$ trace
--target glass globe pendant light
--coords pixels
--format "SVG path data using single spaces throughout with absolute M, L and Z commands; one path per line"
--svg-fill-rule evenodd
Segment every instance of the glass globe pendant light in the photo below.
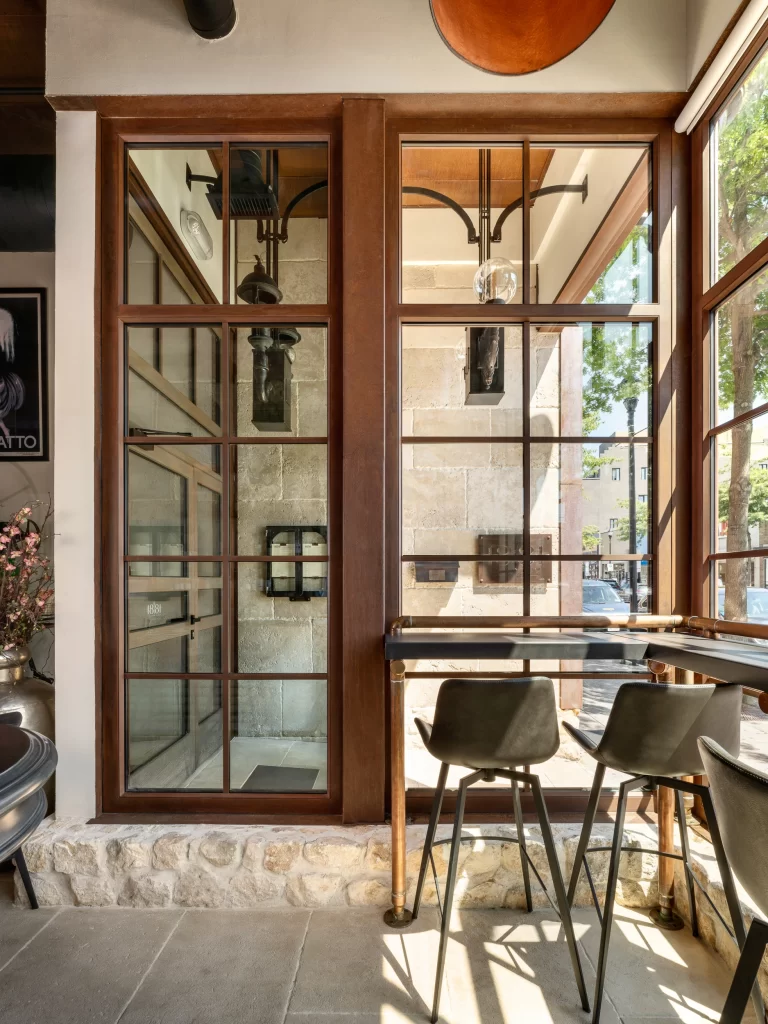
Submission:
M 491 257 L 483 262 L 479 267 L 475 275 L 473 284 L 474 290 L 480 301 L 484 303 L 507 304 L 513 299 L 517 291 L 517 275 L 510 260 L 500 257 Z

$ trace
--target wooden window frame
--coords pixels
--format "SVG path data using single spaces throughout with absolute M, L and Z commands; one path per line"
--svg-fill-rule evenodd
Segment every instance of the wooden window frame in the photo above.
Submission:
M 714 314 L 746 281 L 768 266 L 768 238 L 765 239 L 717 281 L 711 284 L 711 222 L 713 203 L 710 186 L 710 139 L 711 125 L 734 90 L 761 56 L 768 44 L 768 24 L 759 32 L 711 101 L 691 135 L 692 273 L 692 431 L 692 545 L 691 614 L 718 617 L 717 607 L 713 607 L 713 567 L 725 558 L 750 558 L 768 555 L 768 549 L 719 552 L 714 551 L 716 489 L 713 477 L 715 469 L 713 454 L 717 436 L 741 422 L 752 420 L 768 412 L 768 403 L 764 403 L 750 412 L 712 426 L 711 416 L 717 377 L 713 362 L 715 348 Z
M 601 307 L 599 319 L 649 319 L 656 322 L 656 375 L 653 386 L 655 445 L 654 519 L 663 525 L 654 544 L 657 569 L 656 609 L 661 612 L 687 610 L 689 569 L 687 482 L 689 476 L 687 364 L 689 281 L 674 276 L 674 261 L 684 265 L 687 252 L 688 146 L 673 133 L 672 121 L 686 97 L 679 94 L 625 94 L 606 96 L 492 95 L 347 97 L 339 95 L 243 97 L 52 97 L 56 110 L 96 110 L 98 117 L 97 265 L 101 274 L 96 299 L 97 366 L 96 453 L 97 504 L 95 519 L 97 646 L 97 821 L 319 823 L 384 821 L 387 801 L 388 690 L 381 635 L 399 612 L 399 447 L 399 331 L 401 319 L 467 318 L 467 307 L 400 307 L 397 288 L 399 276 L 399 148 L 401 136 L 453 135 L 458 139 L 526 139 L 547 142 L 639 141 L 653 144 L 657 302 L 645 307 Z M 268 322 L 327 323 L 329 334 L 329 455 L 338 461 L 329 514 L 335 514 L 337 557 L 330 570 L 336 625 L 330 644 L 328 674 L 338 680 L 329 700 L 329 734 L 335 730 L 338 755 L 329 767 L 329 793 L 325 805 L 303 795 L 277 795 L 267 801 L 230 795 L 225 806 L 210 794 L 128 794 L 120 792 L 122 719 L 114 675 L 123 644 L 116 566 L 120 564 L 122 465 L 114 458 L 123 432 L 116 415 L 123 374 L 114 340 L 122 325 L 150 318 L 159 325 L 190 318 L 202 323 Z M 329 158 L 336 170 L 329 202 L 335 217 L 329 236 L 329 302 L 321 306 L 248 307 L 230 304 L 148 308 L 119 306 L 118 293 L 123 277 L 123 145 L 129 142 L 281 141 L 314 136 L 329 140 Z M 583 806 L 587 795 L 570 790 L 548 794 L 553 816 L 565 819 Z M 561 323 L 597 318 L 596 307 L 557 305 L 555 319 Z M 471 812 L 496 817 L 508 809 L 494 795 L 478 794 Z M 515 321 L 543 322 L 554 315 L 544 307 L 516 306 Z M 416 814 L 428 807 L 427 795 L 410 802 Z M 481 307 L 473 306 L 471 320 L 482 319 Z
M 100 561 L 101 772 L 96 795 L 99 820 L 136 819 L 243 821 L 339 820 L 341 811 L 340 682 L 341 561 L 340 556 L 340 320 L 339 282 L 340 134 L 337 118 L 307 118 L 278 123 L 254 119 L 235 125 L 222 118 L 214 125 L 202 119 L 176 120 L 135 118 L 101 121 L 99 142 L 102 185 L 100 197 L 102 250 L 100 385 Z M 126 673 L 123 653 L 127 639 L 123 605 L 122 568 L 138 558 L 124 554 L 124 452 L 142 444 L 141 438 L 124 436 L 122 336 L 129 325 L 180 326 L 187 324 L 221 327 L 220 357 L 223 377 L 229 378 L 230 331 L 233 327 L 260 323 L 321 326 L 326 330 L 328 342 L 328 429 L 322 443 L 327 445 L 329 466 L 330 582 L 328 664 L 326 673 L 328 704 L 328 791 L 313 793 L 247 793 L 228 789 L 229 743 L 223 743 L 224 792 L 140 791 L 127 789 L 125 678 L 172 678 L 170 673 Z M 125 186 L 131 181 L 130 204 L 133 215 L 145 216 L 142 231 L 152 230 L 151 242 L 175 277 L 185 272 L 156 217 L 134 188 L 135 173 L 128 174 L 127 149 L 133 144 L 224 144 L 225 194 L 227 186 L 228 146 L 246 142 L 286 143 L 294 140 L 321 142 L 328 146 L 329 180 L 328 300 L 322 304 L 255 306 L 231 302 L 227 217 L 222 224 L 224 303 L 213 303 L 211 289 L 201 291 L 202 304 L 140 306 L 121 302 L 125 281 L 125 225 L 129 204 Z M 222 392 L 222 426 L 210 431 L 212 437 L 151 439 L 154 444 L 222 444 L 221 487 L 226 494 L 230 488 L 228 456 L 232 444 L 306 444 L 313 438 L 236 438 L 230 434 L 228 400 Z M 228 661 L 231 637 L 224 621 L 221 672 L 200 674 L 196 677 L 222 681 L 222 716 L 226 737 L 231 737 L 229 680 L 280 678 L 321 678 L 315 673 L 233 673 Z M 262 563 L 267 556 L 229 555 L 227 546 L 230 523 L 223 518 L 224 552 L 210 559 L 221 564 L 222 605 L 233 609 L 234 566 L 239 562 Z M 192 547 L 189 555 L 177 560 L 188 561 L 192 576 L 199 558 Z M 196 678 L 189 673 L 172 673 L 173 678 Z M 199 290 L 200 274 L 189 283 Z

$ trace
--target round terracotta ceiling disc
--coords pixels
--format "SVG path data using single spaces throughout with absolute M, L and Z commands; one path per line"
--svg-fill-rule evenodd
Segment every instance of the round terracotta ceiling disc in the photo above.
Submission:
M 446 44 L 459 56 L 474 66 L 493 73 L 508 75 L 520 75 L 538 71 L 559 61 L 583 44 L 599 26 L 612 8 L 614 0 L 483 0 L 430 0 L 435 23 Z

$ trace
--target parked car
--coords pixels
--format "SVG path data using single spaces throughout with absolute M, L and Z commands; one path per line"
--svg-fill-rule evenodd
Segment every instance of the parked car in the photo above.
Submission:
M 768 588 L 747 587 L 747 615 L 748 621 L 763 624 L 768 624 Z M 719 617 L 725 617 L 725 588 L 721 587 L 718 591 L 718 613 Z
M 582 580 L 582 605 L 584 613 L 612 613 L 616 614 L 627 613 L 631 610 L 629 604 L 622 600 L 614 587 L 606 580 L 586 580 Z

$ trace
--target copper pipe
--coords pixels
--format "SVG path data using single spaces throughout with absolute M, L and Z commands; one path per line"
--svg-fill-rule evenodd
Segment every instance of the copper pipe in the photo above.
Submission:
M 754 623 L 739 622 L 732 620 L 707 618 L 698 616 L 683 616 L 683 625 L 692 630 L 708 631 L 724 635 L 733 635 L 761 639 L 768 639 L 768 626 Z
M 619 627 L 656 628 L 666 628 L 679 627 L 685 625 L 685 617 L 680 615 L 630 614 L 611 615 L 592 614 L 576 616 L 529 615 L 507 616 L 401 616 L 393 621 L 389 631 L 393 635 L 400 635 L 404 628 L 494 628 L 615 628 Z M 768 627 L 763 627 L 765 635 L 768 639 Z
M 405 664 L 401 661 L 392 661 L 390 665 L 390 726 L 391 748 L 390 760 L 391 800 L 392 889 L 392 906 L 384 915 L 385 922 L 392 927 L 406 927 L 411 921 L 411 912 L 405 909 L 406 889 L 406 829 L 404 724 L 405 702 Z

